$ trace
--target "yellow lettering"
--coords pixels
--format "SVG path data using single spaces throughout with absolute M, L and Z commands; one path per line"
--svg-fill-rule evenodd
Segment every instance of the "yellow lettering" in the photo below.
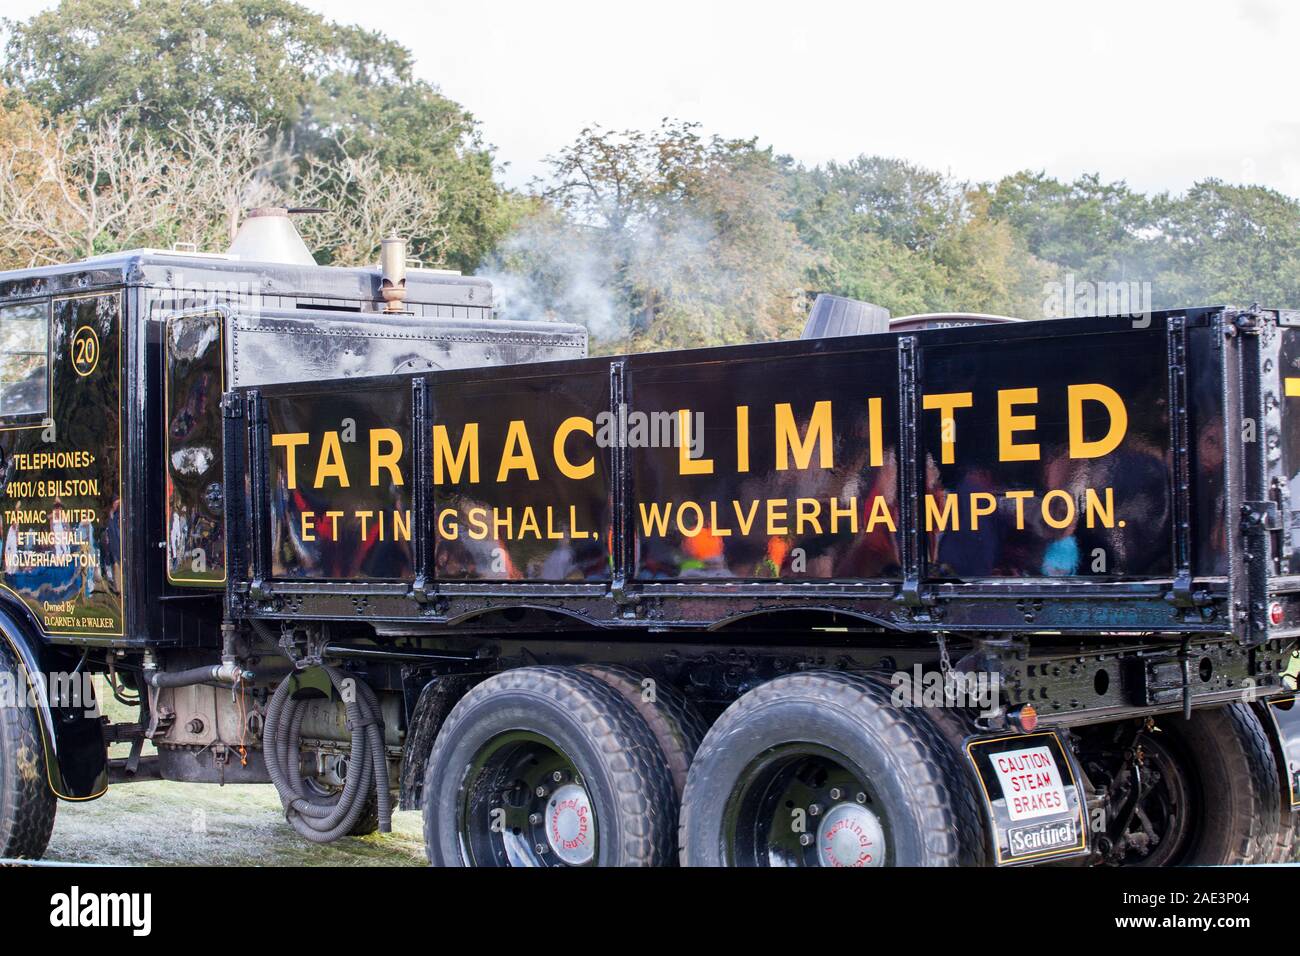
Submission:
M 796 501 L 796 534 L 801 535 L 805 534 L 805 523 L 813 529 L 812 533 L 819 535 L 823 533 L 819 516 L 821 509 L 820 503 L 817 499 L 801 498 Z
M 815 406 L 805 435 L 800 437 L 791 404 L 785 403 L 776 405 L 776 453 L 777 471 L 789 470 L 789 458 L 792 451 L 796 469 L 805 470 L 810 467 L 814 442 L 818 449 L 820 469 L 829 469 L 833 467 L 832 423 L 832 403 L 828 401 L 818 401 Z
M 701 507 L 693 501 L 688 501 L 678 505 L 677 516 L 677 526 L 680 533 L 687 538 L 697 537 L 704 529 L 704 516 Z M 693 523 L 687 524 L 685 516 L 688 511 L 692 512 L 694 516 Z
M 983 492 L 973 492 L 970 497 L 971 531 L 979 531 L 979 517 L 991 515 L 996 511 L 997 503 L 996 497 L 992 494 Z
M 749 406 L 736 406 L 737 457 L 737 469 L 739 473 L 749 472 Z
M 748 536 L 757 516 L 758 502 L 756 498 L 750 502 L 748 512 L 742 513 L 741 509 L 740 501 L 732 501 L 740 527 L 741 534 Z
M 678 411 L 679 427 L 678 431 L 679 449 L 679 475 L 700 475 L 713 474 L 714 464 L 712 459 L 702 457 L 697 459 L 691 457 L 691 446 L 693 441 L 690 410 L 682 409 Z
M 879 467 L 883 466 L 882 399 L 878 397 L 869 398 L 868 407 L 870 467 Z
M 857 497 L 852 497 L 846 506 L 841 506 L 838 497 L 830 500 L 831 526 L 831 534 L 838 533 L 838 527 L 841 519 L 848 519 L 850 533 L 856 534 L 858 530 L 858 520 Z
M 1013 439 L 1016 432 L 1031 430 L 1036 427 L 1036 415 L 1017 415 L 1013 413 L 1013 408 L 1018 405 L 1038 403 L 1038 388 L 1024 388 L 1002 390 L 998 391 L 999 461 L 1034 461 L 1040 458 L 1039 444 L 1035 443 L 1016 445 Z
M 338 432 L 331 431 L 324 434 L 313 487 L 319 489 L 323 487 L 326 478 L 335 478 L 341 488 L 348 488 L 350 485 L 343 459 Z
M 1024 530 L 1025 526 L 1024 521 L 1024 500 L 1031 499 L 1036 495 L 1033 491 L 1027 490 L 1020 490 L 1018 491 L 1008 491 L 1004 493 L 1006 497 L 1015 501 L 1016 509 L 1016 524 L 1017 530 Z
M 665 537 L 672 510 L 671 504 L 650 503 L 641 502 L 639 505 L 642 521 L 643 535 Z
M 580 431 L 590 436 L 594 436 L 594 424 L 591 420 L 581 417 L 570 417 L 561 424 L 555 433 L 553 449 L 556 464 L 562 474 L 573 480 L 582 480 L 592 477 L 595 473 L 595 462 L 594 457 L 581 465 L 573 465 L 566 456 L 565 446 L 568 436 L 575 431 Z
M 310 436 L 306 433 L 283 433 L 272 435 L 272 447 L 284 447 L 286 451 L 285 467 L 286 485 L 288 489 L 296 489 L 296 450 L 298 446 L 307 444 Z
M 1116 391 L 1104 385 L 1094 383 L 1068 386 L 1069 454 L 1072 459 L 1086 459 L 1103 457 L 1116 449 L 1125 437 L 1128 424 L 1127 412 L 1122 399 Z M 1094 401 L 1104 406 L 1109 415 L 1110 425 L 1107 435 L 1096 441 L 1085 441 L 1083 405 L 1084 401 Z
M 876 495 L 873 499 L 871 513 L 867 521 L 866 532 L 871 533 L 874 529 L 876 524 L 882 522 L 891 533 L 896 532 L 896 527 L 886 501 L 883 495 Z
M 1105 499 L 1104 504 L 1099 498 L 1095 489 L 1087 488 L 1085 494 L 1086 526 L 1090 529 L 1094 528 L 1098 519 L 1104 528 L 1114 528 L 1115 524 L 1114 513 L 1114 502 L 1113 489 L 1108 487 L 1104 489 Z
M 385 428 L 377 428 L 370 431 L 370 485 L 376 488 L 379 484 L 379 472 L 382 467 L 389 471 L 393 485 L 403 486 L 403 479 L 398 466 L 403 450 L 402 436 L 396 430 Z M 389 451 L 381 453 L 380 443 L 387 443 Z
M 477 423 L 465 423 L 457 451 L 452 453 L 448 431 L 445 425 L 434 425 L 434 481 L 437 486 L 443 484 L 449 474 L 451 483 L 456 484 L 461 482 L 466 463 L 468 459 L 469 483 L 478 483 L 480 479 L 478 443 L 479 432 Z
M 523 470 L 530 481 L 538 481 L 538 474 L 525 423 L 519 419 L 510 422 L 500 465 L 496 479 L 498 483 L 506 481 L 512 470 Z
M 1045 522 L 1054 529 L 1061 530 L 1068 528 L 1075 521 L 1075 504 L 1071 495 L 1064 491 L 1058 489 L 1049 492 L 1044 496 L 1042 506 L 1042 515 Z M 1051 504 L 1052 500 L 1061 500 L 1065 502 L 1066 508 L 1066 514 L 1064 518 L 1060 519 L 1055 518 L 1051 512 Z
M 947 531 L 950 522 L 954 531 L 960 530 L 960 512 L 957 506 L 958 496 L 951 494 L 945 494 L 941 512 L 935 495 L 926 495 L 926 531 L 934 531 L 937 521 L 939 531 Z
M 927 395 L 923 396 L 923 409 L 928 410 L 940 410 L 940 430 L 941 464 L 953 464 L 955 460 L 955 449 L 956 427 L 954 412 L 959 408 L 970 408 L 973 404 L 973 394 L 969 392 Z

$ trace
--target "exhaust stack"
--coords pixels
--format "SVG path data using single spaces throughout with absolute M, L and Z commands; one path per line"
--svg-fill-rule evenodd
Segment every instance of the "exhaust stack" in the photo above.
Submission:
M 242 260 L 310 266 L 316 266 L 314 258 L 289 217 L 290 212 L 313 212 L 317 210 L 292 210 L 282 207 L 261 207 L 248 210 L 245 218 L 234 238 L 228 252 Z
M 385 302 L 385 312 L 396 314 L 405 313 L 404 302 L 406 295 L 406 240 L 398 237 L 390 237 L 382 239 L 380 260 L 381 278 L 381 295 Z

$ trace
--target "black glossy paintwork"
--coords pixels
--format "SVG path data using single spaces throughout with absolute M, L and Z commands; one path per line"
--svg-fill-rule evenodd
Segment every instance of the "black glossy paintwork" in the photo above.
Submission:
M 112 638 L 124 634 L 121 492 L 120 368 L 122 335 L 122 293 L 115 289 L 101 294 L 62 296 L 35 301 L 49 316 L 49 401 L 36 404 L 23 401 L 30 414 L 0 416 L 0 449 L 3 453 L 3 496 L 0 500 L 4 553 L 0 584 L 7 593 L 20 599 L 46 634 Z
M 1105 335 L 1064 338 L 1053 348 L 1042 340 L 1011 342 L 995 348 L 977 349 L 959 345 L 928 348 L 923 352 L 922 394 L 971 393 L 973 406 L 956 412 L 955 463 L 941 463 L 939 414 L 932 410 L 922 416 L 927 492 L 937 498 L 955 495 L 967 502 L 972 494 L 994 494 L 998 508 L 974 530 L 967 521 L 960 532 L 928 533 L 932 577 L 959 580 L 1007 577 L 1085 578 L 1151 578 L 1172 575 L 1170 547 L 1171 500 L 1166 348 L 1162 336 L 1131 330 Z M 1068 386 L 1095 383 L 1110 387 L 1123 398 L 1129 421 L 1122 445 L 1098 458 L 1072 458 L 1069 451 Z M 1033 461 L 999 460 L 998 391 L 1007 389 L 1037 389 L 1037 402 L 1013 406 L 1016 416 L 1033 416 L 1035 426 L 1014 434 L 1014 445 L 1038 445 Z M 1066 491 L 1075 504 L 1076 519 L 1064 528 L 1050 527 L 1043 515 L 1042 497 L 1053 490 Z M 1097 402 L 1085 404 L 1084 439 L 1099 440 L 1109 428 L 1109 416 Z M 1104 527 L 1095 508 L 1089 528 L 1087 491 L 1091 490 L 1103 504 L 1108 488 L 1114 499 L 1114 527 Z M 1006 492 L 1035 491 L 1020 510 L 1005 498 Z M 1068 513 L 1059 496 L 1047 507 L 1059 521 Z
M 221 398 L 224 387 L 221 315 L 214 313 L 169 319 L 163 331 L 165 351 L 164 462 L 166 473 L 167 578 L 173 585 L 221 585 L 225 580 L 224 493 L 222 481 Z
M 436 530 L 435 577 L 444 580 L 608 581 L 611 574 L 610 552 L 612 528 L 609 455 L 597 446 L 594 435 L 574 430 L 565 437 L 563 455 L 574 467 L 590 464 L 592 475 L 582 478 L 564 477 L 556 463 L 554 440 L 561 423 L 574 416 L 594 417 L 592 411 L 609 408 L 609 375 L 607 363 L 595 363 L 596 367 L 543 376 L 520 369 L 507 378 L 495 373 L 442 387 L 437 376 L 429 377 L 433 426 L 445 426 L 451 448 L 458 449 L 466 423 L 478 423 L 480 456 L 478 481 L 473 481 L 467 469 L 456 482 L 448 470 L 433 491 L 433 511 Z M 526 468 L 509 468 L 503 475 L 501 461 L 513 422 L 524 422 L 536 469 L 535 479 Z M 518 437 L 512 450 L 523 451 Z
M 303 395 L 341 389 L 391 394 L 388 422 L 423 420 L 411 443 L 423 477 L 411 491 L 415 526 L 426 528 L 412 558 L 347 582 L 307 565 L 259 564 L 253 524 L 243 524 L 251 569 L 230 590 L 235 613 L 295 614 L 451 623 L 506 605 L 531 604 L 604 625 L 696 627 L 788 607 L 843 613 L 904 630 L 1231 631 L 1230 594 L 1254 575 L 1232 554 L 1246 482 L 1238 475 L 1246 454 L 1223 420 L 1240 412 L 1248 348 L 1231 331 L 1234 313 L 1210 309 L 1155 315 L 1147 322 L 1094 319 L 935 330 L 556 363 L 521 369 L 447 371 L 353 383 L 240 391 L 253 401 L 247 446 L 230 464 L 239 476 L 272 457 L 269 436 L 283 426 L 272 421 L 259 438 L 257 414 L 296 394 L 299 428 L 328 417 Z M 600 448 L 592 475 L 577 481 L 558 473 L 551 444 L 558 423 L 573 415 L 591 421 L 622 408 L 629 414 L 689 412 L 704 441 L 685 461 L 677 445 Z M 479 426 L 479 476 L 434 480 L 434 429 L 443 426 L 454 454 L 470 422 Z M 535 481 L 520 468 L 497 474 L 511 421 L 527 432 L 538 472 Z M 494 533 L 454 538 L 439 517 L 464 529 L 475 508 L 513 516 Z M 928 402 L 957 392 L 951 461 L 945 460 L 942 410 Z M 1125 421 L 1118 445 L 1098 450 L 1118 420 L 1101 395 L 1118 397 Z M 574 463 L 589 459 L 591 437 L 575 432 L 565 448 Z M 827 447 L 813 439 L 820 403 L 829 403 Z M 255 480 L 249 522 L 259 521 Z M 736 408 L 747 408 L 747 432 Z
M 683 407 L 703 417 L 703 443 L 698 456 L 712 462 L 710 475 L 681 474 L 679 447 L 638 448 L 631 451 L 636 562 L 634 576 L 639 580 L 730 578 L 773 580 L 796 575 L 804 579 L 895 579 L 901 574 L 897 535 L 880 519 L 870 522 L 875 499 L 881 498 L 897 510 L 898 447 L 897 352 L 888 338 L 880 347 L 829 355 L 816 354 L 719 362 L 682 361 L 635 369 L 628 375 L 630 406 L 636 412 L 677 414 Z M 788 451 L 785 470 L 777 470 L 777 405 L 786 403 L 802 436 L 818 402 L 831 402 L 831 462 L 823 469 L 819 447 L 803 470 Z M 870 400 L 879 400 L 879 465 L 872 465 Z M 748 428 L 738 426 L 737 406 L 747 408 Z M 748 465 L 739 471 L 742 444 L 746 447 Z M 700 534 L 687 534 L 703 523 Z M 831 515 L 830 501 L 839 502 Z
M 412 454 L 409 387 L 389 382 L 385 385 L 338 384 L 325 389 L 298 386 L 291 395 L 267 402 L 266 411 L 271 435 L 306 435 L 305 443 L 295 446 L 294 468 L 290 471 L 287 447 L 278 447 L 270 457 L 269 482 L 271 493 L 271 572 L 277 578 L 309 577 L 342 580 L 399 579 L 412 577 Z M 388 467 L 370 468 L 370 448 L 375 429 L 391 429 L 402 437 L 395 473 Z M 380 452 L 398 452 L 394 444 L 379 442 Z

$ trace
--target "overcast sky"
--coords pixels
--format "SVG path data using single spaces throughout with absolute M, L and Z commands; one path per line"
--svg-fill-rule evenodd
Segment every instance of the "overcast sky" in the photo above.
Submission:
M 1300 4 L 1259 0 L 1155 2 L 965 2 L 804 0 L 731 2 L 649 0 L 494 0 L 307 0 L 306 5 L 334 19 L 385 31 L 413 49 L 418 72 L 473 112 L 507 168 L 505 181 L 517 186 L 542 169 L 541 162 L 591 122 L 614 128 L 649 128 L 664 116 L 701 121 L 708 132 L 753 137 L 808 164 L 869 153 L 905 158 L 967 179 L 984 180 L 1032 167 L 1066 179 L 1090 170 L 1145 190 L 1182 190 L 1201 177 L 1261 183 L 1300 197 L 1300 104 L 1292 64 L 1300 34 Z M 38 0 L 4 0 L 5 15 L 19 18 L 55 4 Z

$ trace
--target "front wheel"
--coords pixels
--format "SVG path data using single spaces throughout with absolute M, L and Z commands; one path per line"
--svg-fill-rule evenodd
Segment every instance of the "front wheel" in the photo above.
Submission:
M 530 667 L 505 672 L 476 685 L 452 710 L 439 734 L 428 764 L 423 792 L 426 849 L 433 865 L 560 867 L 591 866 L 664 866 L 670 861 L 677 802 L 670 773 L 654 734 L 622 696 L 600 679 L 572 668 Z
M 47 781 L 41 727 L 37 711 L 32 707 L 23 705 L 27 697 L 25 675 L 6 642 L 0 638 L 0 674 L 14 691 L 11 703 L 0 703 L 0 858 L 38 858 L 44 853 L 53 829 L 57 800 Z
M 947 744 L 933 725 L 892 705 L 888 689 L 864 678 L 838 673 L 805 673 L 779 678 L 754 689 L 731 705 L 710 730 L 692 764 L 683 801 L 679 837 L 683 864 L 697 866 L 813 866 L 843 868 L 964 865 L 977 861 L 981 832 L 966 812 L 964 783 Z

